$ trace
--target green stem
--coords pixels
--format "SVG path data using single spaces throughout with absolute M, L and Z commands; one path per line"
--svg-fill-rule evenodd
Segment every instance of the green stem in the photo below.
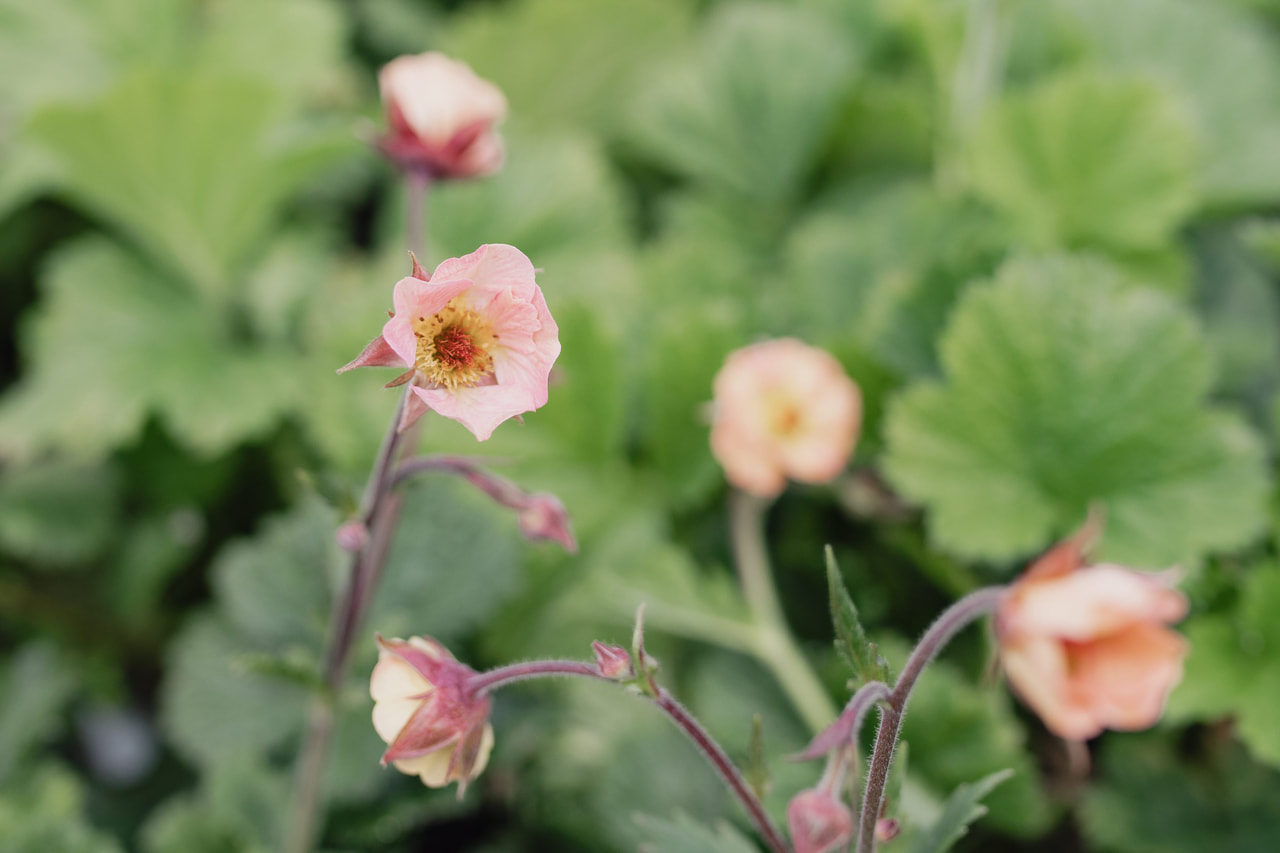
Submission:
M 770 670 L 804 721 L 816 732 L 826 727 L 836 717 L 836 709 L 825 688 L 817 678 L 790 631 L 776 593 L 764 535 L 764 521 L 769 501 L 734 489 L 730 496 L 730 531 L 735 562 L 746 601 L 755 627 L 751 651 Z

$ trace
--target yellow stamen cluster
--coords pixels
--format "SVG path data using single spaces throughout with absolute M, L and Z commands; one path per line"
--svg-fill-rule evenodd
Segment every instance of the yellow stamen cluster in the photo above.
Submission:
M 456 298 L 437 314 L 428 317 L 422 316 L 413 318 L 412 326 L 417 342 L 414 368 L 421 380 L 451 390 L 474 386 L 493 372 L 493 357 L 491 352 L 496 338 L 489 323 L 474 310 L 461 304 Z

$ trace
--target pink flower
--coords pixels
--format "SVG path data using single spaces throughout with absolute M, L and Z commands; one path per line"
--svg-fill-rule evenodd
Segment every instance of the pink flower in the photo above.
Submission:
M 1136 730 L 1151 727 L 1160 717 L 1168 694 L 1181 678 L 1187 642 L 1178 634 L 1164 626 L 1185 616 L 1188 602 L 1173 586 L 1171 573 L 1148 574 L 1111 564 L 1084 565 L 1083 552 L 1087 531 L 1056 546 L 1037 561 L 1010 589 L 996 611 L 995 622 L 1001 662 L 1013 689 L 1037 713 L 1052 732 L 1068 740 L 1083 740 L 1098 735 L 1103 729 Z
M 389 744 L 382 758 L 383 765 L 390 761 L 400 772 L 419 776 L 428 787 L 442 787 L 456 781 L 460 792 L 485 768 L 495 737 L 488 719 L 490 704 L 486 696 L 471 696 L 465 685 L 475 671 L 460 663 L 437 641 L 422 637 L 388 641 L 378 638 L 381 654 L 371 676 L 370 693 L 375 702 L 372 715 L 373 724 L 380 737 Z
M 819 789 L 808 789 L 797 794 L 788 804 L 787 813 L 788 827 L 796 853 L 823 853 L 847 846 L 853 832 L 853 817 L 849 810 L 830 793 Z
M 502 165 L 504 154 L 503 143 L 493 127 L 506 116 L 507 102 L 500 90 L 491 83 L 476 76 L 469 66 L 435 51 L 419 55 L 399 57 L 383 67 L 379 74 L 379 84 L 390 131 L 379 143 L 381 150 L 402 169 L 426 172 L 435 178 L 477 177 L 493 173 Z
M 413 275 L 397 282 L 393 297 L 395 311 L 380 335 L 338 373 L 365 366 L 394 366 L 410 369 L 388 385 L 413 383 L 400 430 L 415 422 L 428 408 L 460 422 L 483 442 L 501 422 L 547 403 L 549 372 L 561 349 L 556 324 L 550 314 L 528 258 L 514 247 L 491 243 L 464 257 L 443 261 L 428 278 L 415 263 Z
M 847 377 L 839 363 L 830 354 L 793 339 L 778 339 L 749 346 L 731 353 L 714 381 L 714 415 L 711 436 L 712 450 L 732 485 L 759 496 L 770 497 L 781 493 L 788 478 L 807 483 L 826 483 L 840 474 L 852 452 L 860 426 L 861 400 L 857 385 Z

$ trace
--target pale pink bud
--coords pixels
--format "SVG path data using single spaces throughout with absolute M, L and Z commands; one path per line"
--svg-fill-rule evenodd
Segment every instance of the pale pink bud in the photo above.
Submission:
M 382 68 L 379 74 L 379 84 L 389 127 L 389 133 L 379 141 L 379 148 L 403 170 L 423 172 L 437 179 L 484 176 L 495 171 L 504 163 L 504 147 L 495 127 L 507 114 L 507 101 L 499 89 L 476 75 L 468 65 L 435 52 L 399 57 Z
M 383 764 L 390 762 L 401 772 L 418 776 L 429 787 L 441 787 L 458 781 L 459 792 L 485 768 L 495 736 L 488 720 L 490 705 L 488 697 L 473 695 L 466 686 L 474 671 L 459 662 L 437 641 L 426 637 L 386 640 L 379 637 L 380 656 L 371 676 L 370 693 L 375 702 L 372 717 L 376 732 L 389 745 L 383 756 Z
M 607 678 L 616 679 L 629 678 L 633 673 L 633 669 L 630 655 L 624 648 L 614 645 L 605 644 L 598 641 L 593 641 L 592 646 L 596 661 L 601 674 Z
M 796 853 L 827 853 L 849 843 L 853 831 L 853 816 L 845 806 L 830 794 L 818 789 L 808 789 L 797 794 L 788 804 L 787 813 L 788 826 Z
M 861 400 L 858 388 L 831 355 L 794 339 L 777 339 L 749 346 L 731 353 L 714 381 L 714 411 L 710 445 L 730 484 L 760 497 L 773 497 L 782 491 L 788 479 L 809 483 L 825 483 L 835 478 L 846 466 L 857 438 L 861 419 Z
M 884 842 L 891 841 L 899 835 L 901 828 L 900 822 L 894 818 L 882 818 L 877 821 L 875 830 L 876 840 Z
M 529 496 L 518 510 L 518 524 L 524 536 L 531 541 L 553 541 L 559 543 L 568 553 L 577 553 L 577 543 L 572 531 L 568 514 L 561 501 L 554 496 L 546 493 L 538 493 Z
M 1174 588 L 1173 573 L 1149 574 L 1112 564 L 1084 565 L 1082 533 L 1048 551 L 1010 588 L 996 611 L 995 624 L 1001 662 L 1013 690 L 1038 714 L 1049 730 L 1069 741 L 1096 737 L 1103 729 L 1138 730 L 1153 726 L 1161 715 L 1168 695 L 1181 678 L 1187 643 L 1180 635 L 1164 626 L 1185 617 L 1188 600 Z
M 440 263 L 427 281 L 414 275 L 400 280 L 393 291 L 394 312 L 381 332 L 357 358 L 340 369 L 340 373 L 357 367 L 386 366 L 408 370 L 389 384 L 411 383 L 411 392 L 400 429 L 406 428 L 429 409 L 461 423 L 483 442 L 502 421 L 539 408 L 548 401 L 548 375 L 561 350 L 557 325 L 549 312 L 530 260 L 512 245 L 488 244 L 465 256 Z
M 368 528 L 364 523 L 358 520 L 352 520 L 340 526 L 335 533 L 335 538 L 339 547 L 348 552 L 355 553 L 363 549 L 368 540 Z

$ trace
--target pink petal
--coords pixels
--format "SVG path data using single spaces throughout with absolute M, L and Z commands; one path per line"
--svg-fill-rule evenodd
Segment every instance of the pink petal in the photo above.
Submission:
M 1104 564 L 1084 568 L 1063 576 L 1016 584 L 1001 612 L 1001 629 L 1014 633 L 1032 632 L 1083 642 L 1108 634 L 1138 622 L 1172 622 L 1184 617 L 1188 606 L 1185 596 L 1170 587 L 1170 576 L 1144 573 L 1114 565 Z
M 1168 695 L 1181 678 L 1188 643 L 1179 634 L 1154 624 L 1139 624 L 1120 632 L 1076 648 L 1072 653 L 1073 673 L 1072 685 L 1082 703 L 1087 703 L 1109 728 L 1121 730 L 1141 730 L 1154 725 L 1161 715 Z
M 519 298 L 531 299 L 535 286 L 535 270 L 530 260 L 519 249 L 505 244 L 486 244 L 469 254 L 462 257 L 443 261 L 432 274 L 432 280 L 469 279 L 478 288 L 510 287 Z

